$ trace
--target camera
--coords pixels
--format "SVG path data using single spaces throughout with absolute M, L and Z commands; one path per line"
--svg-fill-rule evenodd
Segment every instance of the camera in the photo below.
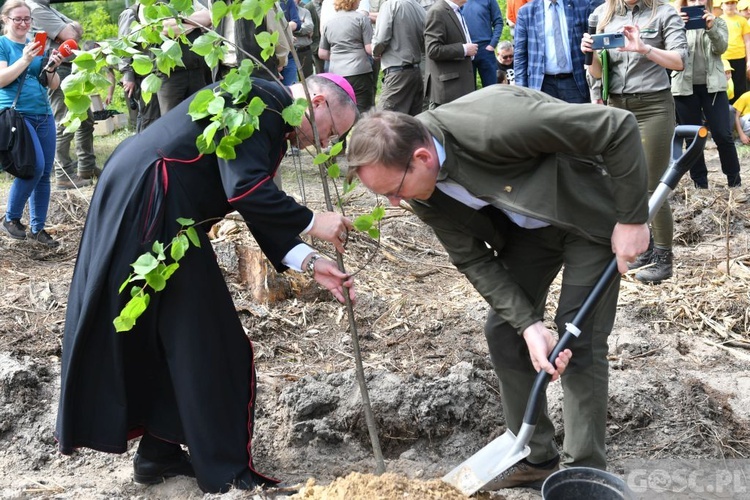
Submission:
M 599 34 L 591 35 L 592 41 L 592 49 L 597 50 L 613 48 L 624 47 L 625 45 L 625 38 L 623 33 L 603 33 Z

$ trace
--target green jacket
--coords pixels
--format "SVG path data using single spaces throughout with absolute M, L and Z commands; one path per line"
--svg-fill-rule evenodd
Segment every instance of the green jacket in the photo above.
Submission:
M 673 96 L 688 96 L 693 94 L 693 72 L 696 44 L 702 44 L 703 53 L 708 56 L 705 62 L 707 73 L 706 78 L 707 92 L 712 93 L 727 91 L 727 80 L 725 74 L 721 55 L 726 51 L 728 43 L 728 28 L 724 19 L 717 17 L 711 30 L 696 29 L 687 31 L 688 49 L 688 54 L 684 70 L 672 72 L 671 89 Z
M 637 122 L 630 112 L 595 104 L 569 104 L 537 91 L 517 86 L 493 85 L 418 116 L 445 149 L 447 154 L 437 181 L 449 178 L 466 188 L 473 195 L 498 207 L 545 221 L 554 226 L 573 232 L 602 245 L 609 245 L 615 223 L 646 223 L 648 215 L 647 169 Z M 505 244 L 502 223 L 443 195 L 437 190 L 429 200 L 411 203 L 417 215 L 433 229 L 454 263 L 499 315 L 520 331 L 541 318 L 508 274 L 497 255 Z

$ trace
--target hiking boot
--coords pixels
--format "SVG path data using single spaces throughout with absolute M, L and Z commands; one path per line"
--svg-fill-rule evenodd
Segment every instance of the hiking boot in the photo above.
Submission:
M 84 172 L 79 171 L 77 176 L 81 179 L 89 179 L 98 178 L 100 177 L 102 173 L 102 169 L 99 167 L 95 166 L 93 170 L 92 171 Z
M 66 190 L 79 188 L 83 187 L 90 186 L 92 183 L 91 179 L 84 179 L 75 174 L 74 174 L 69 177 L 71 178 L 65 177 L 56 179 L 55 187 L 59 190 Z
M 628 269 L 631 270 L 637 269 L 643 267 L 647 265 L 652 262 L 653 256 L 653 251 L 654 245 L 653 238 L 650 238 L 649 245 L 646 251 L 639 255 L 634 262 L 628 264 Z
M 636 273 L 635 278 L 643 283 L 656 284 L 673 276 L 673 254 L 671 249 L 654 248 L 653 253 L 653 258 L 650 266 L 643 269 Z
M 22 240 L 26 239 L 26 227 L 22 224 L 21 224 L 19 219 L 13 219 L 9 221 L 4 217 L 3 218 L 2 228 L 12 239 Z
M 28 234 L 29 239 L 43 245 L 53 248 L 59 246 L 59 242 L 55 240 L 43 229 L 36 233 L 31 230 Z
M 153 460 L 143 457 L 140 453 L 136 453 L 133 460 L 134 470 L 134 482 L 141 484 L 146 484 L 150 485 L 162 483 L 167 478 L 178 476 L 183 476 L 194 477 L 195 475 L 188 453 L 183 451 L 178 454 L 169 458 L 158 460 Z
M 730 186 L 731 190 L 731 198 L 734 202 L 739 203 L 746 203 L 749 198 L 747 192 L 742 189 L 738 186 Z
M 484 491 L 493 491 L 504 488 L 526 487 L 536 489 L 541 489 L 543 483 L 546 478 L 559 469 L 559 456 L 558 456 L 543 464 L 534 465 L 524 459 L 518 462 L 496 477 L 488 483 L 481 489 Z

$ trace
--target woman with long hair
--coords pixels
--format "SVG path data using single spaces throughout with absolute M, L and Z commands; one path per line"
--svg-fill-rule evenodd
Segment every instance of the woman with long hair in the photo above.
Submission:
M 23 85 L 15 107 L 23 117 L 33 140 L 36 157 L 34 177 L 30 179 L 15 178 L 10 189 L 6 214 L 0 227 L 12 238 L 20 240 L 30 239 L 50 247 L 55 247 L 59 245 L 45 230 L 50 197 L 50 175 L 55 157 L 56 135 L 55 123 L 46 88 L 57 89 L 61 81 L 55 70 L 62 60 L 55 49 L 50 57 L 50 65 L 43 67 L 44 47 L 29 36 L 32 21 L 29 6 L 21 0 L 9 0 L 2 6 L 2 18 L 5 33 L 0 37 L 0 108 L 12 107 L 20 85 Z M 20 222 L 26 202 L 29 202 L 30 230 L 27 235 L 26 226 Z
M 724 19 L 715 17 L 712 12 L 712 0 L 680 0 L 680 6 L 692 5 L 704 7 L 705 29 L 691 29 L 686 32 L 689 51 L 684 70 L 672 72 L 672 91 L 675 101 L 677 120 L 680 125 L 702 125 L 704 115 L 711 132 L 712 137 L 717 146 L 722 170 L 726 176 L 729 187 L 741 186 L 739 159 L 732 135 L 729 100 L 727 94 L 727 80 L 721 55 L 726 51 L 728 40 L 728 28 Z M 707 169 L 704 156 L 703 153 L 691 168 L 690 175 L 697 188 L 708 188 Z M 687 20 L 687 14 L 682 13 L 683 20 Z
M 597 33 L 621 32 L 625 39 L 625 47 L 607 50 L 608 66 L 608 105 L 631 111 L 637 119 L 648 164 L 648 192 L 653 192 L 669 163 L 672 137 L 675 121 L 675 106 L 666 69 L 680 71 L 684 68 L 687 52 L 687 43 L 683 21 L 676 9 L 669 4 L 658 0 L 607 0 L 593 11 L 598 17 Z M 634 263 L 632 268 L 650 266 L 636 273 L 636 278 L 645 283 L 658 283 L 672 276 L 673 217 L 669 204 L 665 202 L 652 221 L 653 245 Z M 597 56 L 587 70 L 596 79 L 602 78 L 602 64 Z M 581 48 L 584 53 L 592 51 L 592 37 L 586 32 L 582 40 Z

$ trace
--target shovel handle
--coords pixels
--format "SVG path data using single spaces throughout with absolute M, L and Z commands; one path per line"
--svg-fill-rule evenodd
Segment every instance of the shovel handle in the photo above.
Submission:
M 682 177 L 703 152 L 707 136 L 706 127 L 687 125 L 676 126 L 673 138 L 670 164 L 660 180 L 660 184 L 654 192 L 649 201 L 648 223 L 652 220 L 667 197 L 676 187 Z M 581 326 L 618 275 L 617 261 L 614 257 L 602 273 L 571 321 L 572 328 L 568 327 L 550 354 L 549 361 L 553 366 L 558 356 L 567 346 L 573 336 L 579 334 Z M 523 420 L 524 425 L 536 425 L 541 411 L 541 395 L 546 392 L 546 388 L 552 376 L 544 371 L 540 371 L 537 375 L 528 400 Z M 692 140 L 683 153 L 682 146 L 685 139 Z

